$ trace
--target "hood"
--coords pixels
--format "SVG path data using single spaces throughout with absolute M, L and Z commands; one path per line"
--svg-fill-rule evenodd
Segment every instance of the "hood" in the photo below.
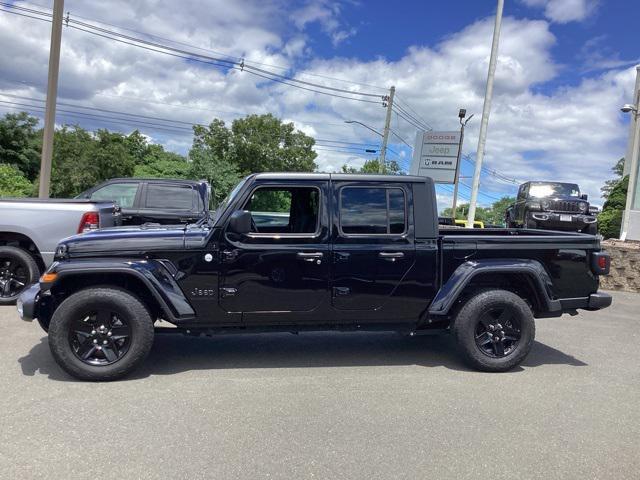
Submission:
M 125 252 L 135 255 L 142 255 L 148 252 L 184 249 L 186 231 L 184 226 L 172 225 L 174 226 L 155 226 L 119 227 L 96 230 L 76 235 L 63 239 L 57 248 L 70 256 L 96 254 L 117 254 Z M 203 237 L 205 229 L 200 227 L 195 229 L 188 228 L 190 238 L 196 236 Z

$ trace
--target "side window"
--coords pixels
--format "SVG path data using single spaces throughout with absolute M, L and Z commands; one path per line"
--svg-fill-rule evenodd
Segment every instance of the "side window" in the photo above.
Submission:
M 403 234 L 406 229 L 406 214 L 404 190 L 397 188 L 381 188 L 343 187 L 340 192 L 340 227 L 343 234 L 369 235 L 392 234 Z
M 194 207 L 194 191 L 192 187 L 188 186 L 157 184 L 151 183 L 147 185 L 145 205 L 146 208 L 168 210 L 186 210 L 191 211 Z
M 252 194 L 245 205 L 244 209 L 251 211 L 255 233 L 289 234 L 313 234 L 318 230 L 319 210 L 319 190 L 314 187 L 259 187 Z
M 89 197 L 93 200 L 98 200 L 113 201 L 122 208 L 129 208 L 133 207 L 134 202 L 138 187 L 138 183 L 114 183 L 105 186 L 93 192 Z

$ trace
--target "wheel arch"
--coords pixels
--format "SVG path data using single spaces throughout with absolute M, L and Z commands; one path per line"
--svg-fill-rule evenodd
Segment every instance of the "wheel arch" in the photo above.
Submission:
M 46 266 L 40 250 L 35 242 L 27 234 L 10 231 L 0 231 L 0 246 L 16 246 L 28 252 L 35 260 L 41 272 L 45 270 Z
M 98 265 L 80 261 L 66 264 L 62 262 L 56 266 L 55 271 L 57 275 L 56 281 L 49 288 L 56 304 L 73 293 L 86 288 L 100 286 L 107 287 L 111 286 L 123 289 L 139 298 L 150 310 L 155 317 L 161 317 L 173 323 L 177 323 L 195 317 L 195 312 L 172 276 L 166 268 L 158 261 L 145 260 L 115 263 L 110 265 L 102 262 Z
M 547 314 L 551 312 L 560 312 L 562 307 L 560 301 L 553 298 L 551 279 L 541 263 L 535 260 L 527 259 L 512 259 L 468 261 L 460 265 L 437 293 L 429 309 L 429 314 L 436 316 L 448 315 L 455 306 L 475 291 L 482 289 L 493 288 L 508 290 L 517 294 L 526 300 L 536 314 Z

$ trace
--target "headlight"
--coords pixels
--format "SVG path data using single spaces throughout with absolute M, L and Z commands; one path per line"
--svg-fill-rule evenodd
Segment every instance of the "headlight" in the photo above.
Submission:
M 586 203 L 582 202 L 580 203 L 579 204 L 579 210 L 584 213 L 585 212 L 587 211 L 588 207 Z
M 550 207 L 550 202 L 547 200 L 542 200 L 540 204 L 542 210 L 548 210 Z

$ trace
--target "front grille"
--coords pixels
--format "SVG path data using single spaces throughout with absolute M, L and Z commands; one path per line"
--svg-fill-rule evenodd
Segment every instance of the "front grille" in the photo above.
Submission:
M 549 210 L 557 212 L 580 212 L 579 206 L 579 202 L 575 201 L 550 201 L 550 205 Z

